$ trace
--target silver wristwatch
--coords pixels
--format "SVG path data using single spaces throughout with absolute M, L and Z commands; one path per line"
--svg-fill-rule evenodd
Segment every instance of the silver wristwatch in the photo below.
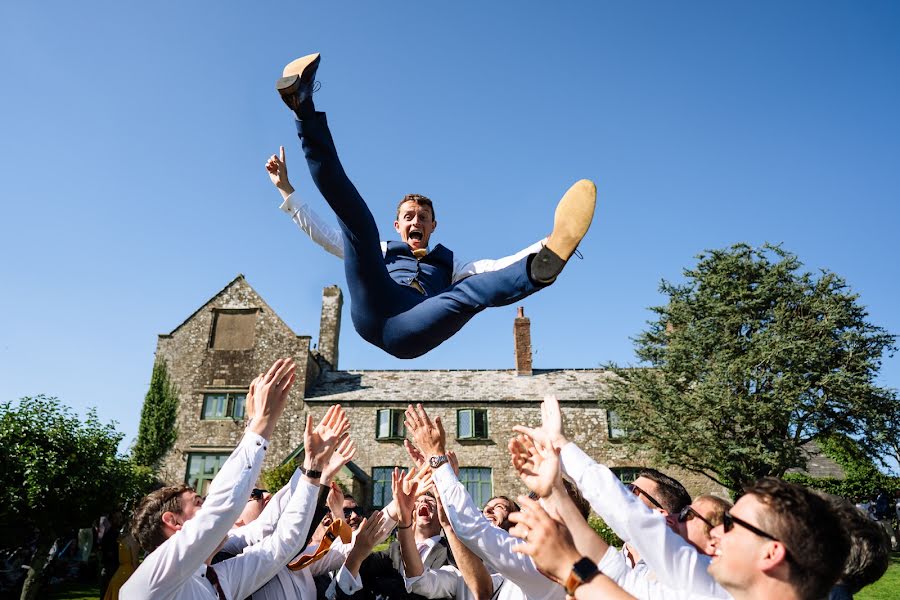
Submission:
M 429 457 L 429 464 L 432 470 L 436 470 L 442 465 L 449 462 L 449 458 L 445 455 L 437 455 Z

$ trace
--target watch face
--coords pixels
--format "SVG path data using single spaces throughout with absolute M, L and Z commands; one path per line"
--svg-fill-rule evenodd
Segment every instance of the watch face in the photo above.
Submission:
M 586 582 L 599 572 L 597 565 L 594 562 L 587 558 L 582 558 L 573 565 L 573 572 L 581 582 Z
M 446 462 L 447 462 L 447 456 L 433 456 L 429 458 L 429 463 L 432 469 L 436 469 Z

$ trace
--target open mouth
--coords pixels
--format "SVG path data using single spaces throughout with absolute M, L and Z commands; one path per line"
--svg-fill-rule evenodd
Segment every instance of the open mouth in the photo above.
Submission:
M 408 239 L 416 241 L 422 241 L 423 239 L 423 235 L 421 231 L 415 230 L 410 230 L 408 234 Z
M 423 505 L 424 506 L 421 506 L 417 513 L 417 516 L 428 517 L 430 517 L 430 511 L 427 506 Z

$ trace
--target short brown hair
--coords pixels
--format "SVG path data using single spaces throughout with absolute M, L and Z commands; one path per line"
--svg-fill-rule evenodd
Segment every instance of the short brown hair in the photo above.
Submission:
M 710 513 L 703 516 L 711 523 L 713 527 L 717 526 L 723 523 L 724 513 L 734 505 L 730 501 L 714 495 L 702 495 L 694 499 L 694 502 L 702 501 L 711 505 L 712 509 Z
M 841 574 L 849 552 L 849 541 L 838 516 L 825 500 L 815 493 L 801 486 L 772 477 L 764 477 L 744 489 L 745 493 L 754 495 L 757 500 L 767 506 L 769 510 L 760 512 L 760 527 L 774 536 L 784 544 L 788 552 L 789 580 L 800 598 L 813 600 L 825 597 L 832 586 Z
M 432 200 L 423 195 L 415 194 L 406 194 L 397 206 L 397 218 L 399 218 L 401 207 L 407 202 L 413 202 L 419 205 L 428 207 L 431 211 L 432 215 L 432 220 L 436 222 L 436 217 Z
M 691 504 L 691 498 L 685 487 L 677 480 L 669 476 L 654 468 L 644 468 L 639 472 L 638 477 L 644 477 L 656 483 L 657 487 L 656 499 L 669 514 L 673 515 L 677 514 L 686 506 Z
M 135 511 L 132 521 L 131 531 L 133 536 L 144 550 L 149 553 L 153 551 L 167 539 L 164 532 L 162 517 L 165 512 L 180 514 L 183 510 L 181 499 L 182 493 L 194 491 L 193 488 L 185 484 L 163 487 L 149 494 L 142 499 Z

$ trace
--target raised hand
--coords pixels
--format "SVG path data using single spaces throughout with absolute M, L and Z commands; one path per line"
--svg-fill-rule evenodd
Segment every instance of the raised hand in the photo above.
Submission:
M 392 493 L 397 506 L 398 520 L 398 526 L 405 528 L 412 524 L 416 493 L 418 486 L 418 482 L 413 477 L 414 473 L 410 472 L 404 472 L 395 467 L 392 476 Z
M 343 513 L 344 494 L 338 485 L 332 482 L 330 485 L 330 490 L 326 499 L 326 503 L 330 511 L 332 520 L 342 519 Z
M 273 184 L 281 193 L 284 199 L 295 191 L 288 178 L 284 147 L 281 145 L 279 155 L 272 155 L 268 160 L 266 164 L 266 169 Z
M 256 414 L 248 429 L 264 438 L 270 438 L 275 426 L 285 407 L 288 395 L 295 378 L 295 366 L 293 360 L 289 358 L 284 358 L 276 361 L 265 375 L 256 382 L 254 400 Z
M 565 581 L 571 571 L 573 566 L 581 557 L 567 527 L 551 518 L 538 502 L 526 496 L 520 496 L 518 500 L 522 511 L 510 514 L 509 518 L 515 525 L 510 530 L 510 534 L 522 540 L 522 543 L 512 547 L 513 551 L 531 556 L 539 570 L 561 584 Z
M 322 469 L 322 476 L 321 483 L 325 485 L 330 484 L 344 466 L 352 460 L 356 453 L 356 446 L 354 441 L 348 437 L 344 437 L 340 442 L 331 456 L 325 468 Z
M 379 535 L 385 524 L 386 519 L 381 511 L 374 511 L 368 518 L 364 519 L 358 528 L 353 548 L 350 553 L 347 559 L 348 564 L 351 560 L 351 556 L 355 555 L 360 561 L 370 554 L 377 543 Z
M 459 461 L 457 456 L 454 451 L 451 450 L 447 452 L 448 461 L 457 477 L 459 477 L 460 472 Z
M 514 431 L 525 434 L 533 440 L 537 441 L 539 439 L 548 441 L 556 448 L 560 449 L 569 442 L 563 433 L 561 412 L 557 398 L 553 395 L 546 395 L 541 405 L 542 427 L 534 429 L 519 425 L 513 427 Z
M 404 439 L 404 447 L 416 467 L 421 468 L 426 462 L 426 456 L 414 445 L 407 439 Z
M 260 373 L 250 384 L 248 392 L 245 401 L 245 417 L 250 424 L 258 413 L 258 402 L 256 399 L 256 389 L 257 385 L 264 375 Z
M 304 467 L 308 470 L 321 471 L 327 467 L 332 454 L 349 429 L 349 421 L 340 405 L 331 405 L 319 425 L 313 428 L 311 415 L 308 415 L 304 436 L 304 446 L 305 450 Z
M 523 483 L 540 497 L 547 498 L 555 488 L 563 488 L 558 451 L 548 440 L 540 438 L 534 441 L 528 437 L 521 434 L 509 442 L 508 447 L 512 460 L 512 464 Z
M 445 432 L 439 416 L 433 420 L 425 412 L 422 404 L 407 406 L 405 424 L 408 430 L 412 432 L 414 442 L 425 456 L 445 455 L 446 439 Z

